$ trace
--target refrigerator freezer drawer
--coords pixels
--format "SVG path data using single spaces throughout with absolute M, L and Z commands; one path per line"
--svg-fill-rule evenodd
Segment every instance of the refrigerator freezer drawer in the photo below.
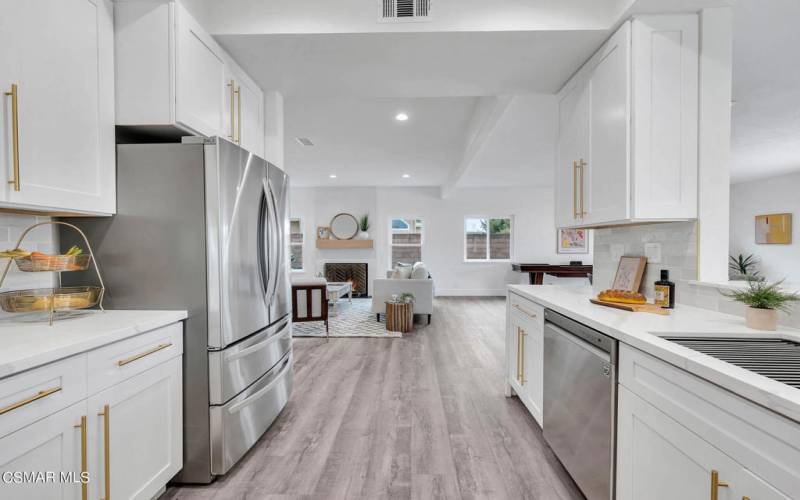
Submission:
M 222 405 L 248 387 L 283 358 L 291 348 L 291 330 L 288 317 L 276 324 L 237 344 L 220 351 L 209 351 L 209 396 L 211 405 Z
M 291 393 L 293 379 L 292 374 L 292 355 L 291 351 L 278 364 L 244 392 L 222 406 L 214 406 L 210 407 L 211 443 L 211 471 L 213 475 L 225 474 L 255 443 L 270 426 L 287 403 Z

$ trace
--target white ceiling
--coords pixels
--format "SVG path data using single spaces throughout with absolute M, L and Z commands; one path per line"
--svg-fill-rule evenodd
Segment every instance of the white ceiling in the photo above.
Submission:
M 477 100 L 471 97 L 442 97 L 438 98 L 392 98 L 370 99 L 330 98 L 290 98 L 285 101 L 285 161 L 294 186 L 437 186 L 443 183 L 462 154 L 466 131 Z M 302 146 L 295 141 L 295 137 L 309 137 L 315 146 Z M 394 117 L 401 111 L 408 114 L 410 120 L 398 123 Z M 410 173 L 411 179 L 402 179 L 402 173 Z M 335 174 L 338 178 L 330 179 L 329 174 Z
M 527 32 L 479 32 L 298 35 L 223 35 L 215 37 L 263 88 L 278 90 L 288 97 L 427 97 L 492 95 L 539 92 L 554 93 L 600 44 L 607 35 L 606 31 L 531 31 Z
M 736 182 L 800 171 L 800 31 L 797 26 L 800 21 L 800 0 L 739 0 L 734 9 L 733 86 L 733 97 L 735 104 L 732 109 L 733 120 L 732 124 L 731 181 Z

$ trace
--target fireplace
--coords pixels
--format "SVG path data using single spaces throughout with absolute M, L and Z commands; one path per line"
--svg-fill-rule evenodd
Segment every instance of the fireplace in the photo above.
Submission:
M 324 270 L 325 277 L 328 282 L 344 282 L 348 281 L 352 282 L 353 294 L 354 297 L 368 297 L 368 263 L 324 263 Z

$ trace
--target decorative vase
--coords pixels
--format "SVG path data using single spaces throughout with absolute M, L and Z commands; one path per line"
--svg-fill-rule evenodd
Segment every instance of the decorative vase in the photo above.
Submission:
M 753 329 L 769 331 L 774 331 L 777 329 L 778 311 L 774 309 L 761 309 L 750 307 L 746 308 L 746 326 Z
M 360 231 L 358 234 L 358 239 L 363 240 L 368 240 L 369 238 L 369 233 L 366 231 Z

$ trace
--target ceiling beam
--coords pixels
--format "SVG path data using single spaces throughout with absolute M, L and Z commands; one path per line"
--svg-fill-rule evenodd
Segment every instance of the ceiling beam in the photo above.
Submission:
M 464 150 L 459 164 L 452 170 L 448 179 L 441 187 L 441 198 L 445 199 L 452 195 L 473 164 L 475 159 L 494 130 L 497 124 L 507 110 L 514 96 L 485 96 L 479 98 L 469 124 Z

